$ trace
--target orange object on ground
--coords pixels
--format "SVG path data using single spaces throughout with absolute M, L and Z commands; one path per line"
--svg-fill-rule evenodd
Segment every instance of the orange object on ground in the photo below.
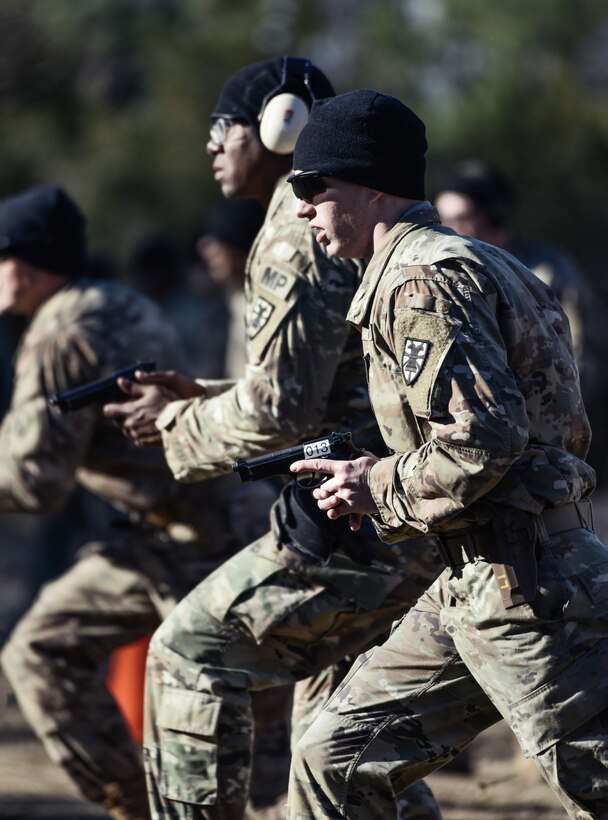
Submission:
M 135 742 L 140 746 L 143 741 L 143 701 L 146 655 L 151 636 L 146 636 L 113 652 L 110 660 L 107 678 L 108 688 L 118 704 Z

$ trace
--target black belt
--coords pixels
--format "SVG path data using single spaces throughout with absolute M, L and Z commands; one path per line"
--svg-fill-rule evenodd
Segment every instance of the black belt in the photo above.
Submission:
M 492 561 L 495 538 L 492 524 L 488 524 L 474 530 L 464 530 L 458 533 L 437 535 L 439 553 L 447 566 L 454 567 L 480 560 Z M 575 502 L 570 502 L 560 507 L 547 509 L 536 517 L 540 536 L 549 536 L 570 530 L 583 528 L 594 533 L 592 509 L 590 498 Z

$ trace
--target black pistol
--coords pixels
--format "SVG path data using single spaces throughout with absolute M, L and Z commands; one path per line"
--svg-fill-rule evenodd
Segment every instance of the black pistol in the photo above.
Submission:
M 324 437 L 305 442 L 299 445 L 247 460 L 240 458 L 233 463 L 233 471 L 239 474 L 243 482 L 252 481 L 283 475 L 294 477 L 289 468 L 294 461 L 304 459 L 318 458 L 322 459 L 331 458 L 339 460 L 350 460 L 362 454 L 363 450 L 355 446 L 352 441 L 352 434 L 348 432 L 339 433 L 333 432 Z M 303 489 L 313 489 L 319 486 L 326 476 L 309 473 L 301 473 L 297 479 L 297 484 Z
M 139 370 L 151 372 L 156 369 L 156 361 L 142 361 L 118 370 L 107 377 L 87 383 L 79 387 L 52 396 L 48 399 L 48 403 L 51 408 L 57 409 L 63 414 L 75 411 L 93 404 L 105 404 L 109 402 L 123 400 L 127 398 L 116 383 L 118 378 L 134 380 L 135 372 Z

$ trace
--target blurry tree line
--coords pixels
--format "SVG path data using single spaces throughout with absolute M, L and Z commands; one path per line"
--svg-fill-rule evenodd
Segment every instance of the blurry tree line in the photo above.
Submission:
M 568 247 L 608 293 L 608 281 L 602 282 L 608 182 L 608 7 L 603 0 L 375 0 L 110 0 L 1 0 L 0 7 L 0 195 L 43 181 L 58 181 L 74 195 L 90 217 L 93 248 L 123 258 L 140 234 L 161 227 L 185 245 L 197 234 L 204 212 L 219 196 L 204 151 L 211 110 L 224 79 L 242 64 L 286 53 L 310 56 L 330 75 L 338 92 L 364 86 L 392 93 L 410 104 L 427 122 L 431 148 L 429 155 L 429 195 L 453 160 L 476 156 L 498 164 L 514 179 L 522 198 L 521 219 L 528 232 Z

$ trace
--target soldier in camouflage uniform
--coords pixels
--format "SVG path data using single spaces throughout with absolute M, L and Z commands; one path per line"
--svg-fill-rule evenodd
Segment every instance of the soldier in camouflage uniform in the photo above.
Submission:
M 315 103 L 295 149 L 292 182 L 300 216 L 307 218 L 329 254 L 371 260 L 347 317 L 361 332 L 369 376 L 370 395 L 390 457 L 366 456 L 347 462 L 300 461 L 293 470 L 320 470 L 332 477 L 313 493 L 330 520 L 349 520 L 354 531 L 369 517 L 387 544 L 425 532 L 437 533 L 447 569 L 394 628 L 389 639 L 360 658 L 294 752 L 290 789 L 290 818 L 394 818 L 394 793 L 449 761 L 481 731 L 503 717 L 508 721 L 526 755 L 532 757 L 572 818 L 608 817 L 608 575 L 608 550 L 593 533 L 588 500 L 595 476 L 584 460 L 590 438 L 566 318 L 553 292 L 512 256 L 499 249 L 458 235 L 439 225 L 437 213 L 424 198 L 425 128 L 413 112 L 395 99 L 366 89 Z
M 273 530 L 233 558 L 185 598 L 152 639 L 148 656 L 145 743 L 152 809 L 154 818 L 242 818 L 248 789 L 251 730 L 250 693 L 307 678 L 375 641 L 439 573 L 438 557 L 424 538 L 404 549 L 381 544 L 371 529 L 356 536 L 343 527 L 326 524 L 310 495 L 289 482 L 273 514 Z M 309 88 L 317 98 L 332 93 L 326 78 L 302 59 L 287 69 L 283 60 L 272 60 L 242 69 L 226 83 L 218 101 L 208 150 L 225 196 L 255 197 L 267 207 L 266 220 L 251 250 L 246 281 L 248 361 L 245 377 L 214 395 L 209 388 L 203 397 L 169 404 L 158 419 L 168 461 L 176 477 L 188 482 L 224 472 L 237 457 L 251 457 L 334 431 L 351 430 L 358 446 L 382 446 L 368 401 L 359 335 L 347 327 L 344 317 L 361 277 L 362 265 L 328 259 L 305 223 L 297 219 L 291 189 L 284 182 L 292 157 L 264 147 L 257 117 L 265 101 L 286 87 L 310 102 Z M 401 801 L 402 817 L 434 818 L 441 816 L 423 782 Z M 144 394 L 132 407 L 115 408 L 113 416 L 138 410 L 125 427 L 144 444 L 155 437 L 143 419 Z
M 591 465 L 598 471 L 599 482 L 604 481 L 608 459 L 608 427 L 605 423 L 605 410 L 608 386 L 604 373 L 605 352 L 608 341 L 608 310 L 589 277 L 566 252 L 555 246 L 529 238 L 514 230 L 518 196 L 511 182 L 501 170 L 478 160 L 468 160 L 458 164 L 447 177 L 438 190 L 435 201 L 442 223 L 459 233 L 473 237 L 506 250 L 518 259 L 554 291 L 561 304 L 568 319 L 581 382 L 582 394 L 593 432 L 593 442 L 589 456 Z
M 114 649 L 151 633 L 184 595 L 242 543 L 226 534 L 230 513 L 222 481 L 189 488 L 174 481 L 160 452 L 140 451 L 104 418 L 98 405 L 65 415 L 50 411 L 47 401 L 52 394 L 101 377 L 145 357 L 162 363 L 179 358 L 175 332 L 149 300 L 118 284 L 80 279 L 85 253 L 84 220 L 77 207 L 59 187 L 41 186 L 0 202 L 0 311 L 9 310 L 31 319 L 17 354 L 14 390 L 10 407 L 0 429 L 0 513 L 48 512 L 64 504 L 77 482 L 124 512 L 113 540 L 88 544 L 80 552 L 74 565 L 60 578 L 47 585 L 11 635 L 1 660 L 25 715 L 51 755 L 86 798 L 104 806 L 112 816 L 123 820 L 149 818 L 142 761 L 104 681 L 104 664 Z

